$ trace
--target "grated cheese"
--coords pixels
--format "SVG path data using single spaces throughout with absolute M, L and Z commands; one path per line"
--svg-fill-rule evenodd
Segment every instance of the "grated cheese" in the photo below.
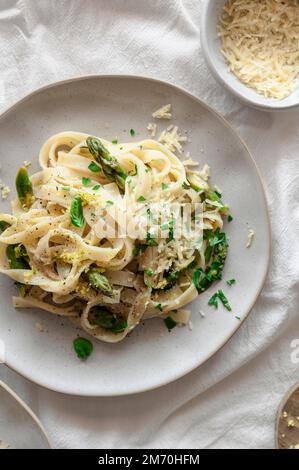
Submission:
M 156 124 L 150 123 L 149 123 L 147 127 L 147 129 L 150 133 L 152 137 L 155 137 L 156 136 L 157 126 Z
M 37 322 L 35 325 L 36 329 L 40 332 L 44 332 L 44 326 L 40 323 Z
M 7 199 L 9 194 L 11 191 L 10 187 L 4 184 L 5 183 L 0 183 L 1 196 L 3 200 Z
M 228 62 L 230 69 L 242 82 L 251 87 L 264 96 L 280 100 L 290 95 L 298 84 L 299 74 L 299 9 L 296 0 L 269 0 L 265 1 L 255 0 L 230 0 L 226 3 L 218 28 L 222 43 L 222 52 Z
M 182 153 L 182 147 L 181 143 L 183 143 L 187 141 L 187 137 L 186 136 L 182 136 L 178 131 L 178 127 L 176 126 L 169 126 L 167 129 L 162 132 L 159 138 L 159 142 L 163 143 L 170 151 L 175 152 L 176 150 L 180 153 Z
M 171 106 L 171 104 L 168 104 L 163 106 L 154 112 L 152 113 L 152 117 L 158 119 L 172 119 Z
M 255 233 L 254 232 L 251 228 L 248 233 L 248 235 L 246 247 L 249 248 L 251 247 Z

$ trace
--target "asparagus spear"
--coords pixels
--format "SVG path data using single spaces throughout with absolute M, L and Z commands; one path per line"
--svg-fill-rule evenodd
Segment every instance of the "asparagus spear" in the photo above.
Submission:
M 88 280 L 91 286 L 95 289 L 104 294 L 108 296 L 112 296 L 113 292 L 113 288 L 107 277 L 103 275 L 100 271 L 95 268 L 94 268 L 87 272 L 87 274 Z
M 100 163 L 104 173 L 106 176 L 116 182 L 120 189 L 124 190 L 125 186 L 125 181 L 127 176 L 125 172 L 118 162 L 116 158 L 112 156 L 99 139 L 95 137 L 89 136 L 86 140 L 87 145 L 90 152 L 98 163 Z
M 21 167 L 18 172 L 16 179 L 16 187 L 18 196 L 21 203 L 24 208 L 29 209 L 32 203 L 33 197 L 33 191 L 31 181 L 30 181 L 27 169 L 25 167 Z
M 103 307 L 93 307 L 92 313 L 95 319 L 95 323 L 99 326 L 105 329 L 109 330 L 115 334 L 123 332 L 127 327 L 127 321 L 120 317 L 118 317 L 107 309 Z

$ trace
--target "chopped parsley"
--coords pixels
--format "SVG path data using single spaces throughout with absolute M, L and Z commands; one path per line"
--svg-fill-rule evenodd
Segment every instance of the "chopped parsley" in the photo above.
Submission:
M 174 229 L 175 221 L 172 214 L 172 219 L 169 220 L 169 233 L 168 237 L 167 242 L 168 243 L 174 239 Z
M 195 286 L 199 291 L 200 289 L 200 279 L 203 272 L 204 271 L 200 268 L 196 270 L 195 270 L 193 274 L 193 282 Z
M 235 284 L 236 284 L 236 280 L 235 279 L 231 279 L 227 281 L 227 285 L 231 286 Z
M 144 198 L 145 197 L 141 195 L 137 200 L 139 202 L 144 202 L 147 200 Z
M 62 190 L 66 191 L 70 191 L 70 187 L 62 187 Z
M 94 186 L 93 185 L 92 190 L 98 190 L 102 187 L 100 186 L 102 185 L 98 184 Z
M 115 140 L 112 140 L 112 144 L 116 144 L 114 145 L 118 144 L 118 140 L 117 139 L 113 139 Z
M 135 136 L 136 133 L 134 129 L 132 127 L 130 130 L 130 134 L 132 137 Z
M 146 275 L 151 276 L 149 277 L 153 276 L 154 273 L 152 269 L 150 268 L 149 268 L 145 270 Z
M 151 232 L 147 232 L 147 236 L 146 241 L 147 246 L 152 246 L 150 247 L 158 246 L 158 244 L 155 238 L 155 235 L 150 233 Z
M 230 213 L 227 218 L 228 222 L 232 222 L 233 221 L 233 217 Z
M 209 305 L 214 306 L 217 310 L 218 306 L 218 293 L 216 293 L 209 299 L 208 304 Z
M 90 184 L 91 180 L 91 179 L 86 177 L 82 177 L 82 182 L 83 186 L 88 186 Z
M 161 185 L 162 190 L 165 190 L 169 188 L 169 184 L 163 183 Z
M 229 311 L 233 310 L 232 309 L 230 305 L 226 296 L 225 295 L 222 290 L 218 290 L 210 299 L 208 303 L 209 305 L 213 305 L 216 308 L 218 308 L 218 299 L 222 302 L 223 306 Z
M 109 200 L 107 200 L 106 203 L 108 205 L 112 205 L 115 203 L 113 201 Z
M 89 170 L 93 172 L 101 172 L 101 167 L 94 162 L 91 162 L 88 167 Z
M 226 235 L 223 231 L 222 233 L 218 227 L 217 230 L 215 232 L 211 231 L 207 231 L 204 238 L 206 238 L 208 241 L 210 247 L 213 247 L 221 243 L 224 243 L 226 240 Z
M 238 316 L 235 316 L 236 319 L 240 321 L 242 319 Z
M 140 244 L 136 245 L 133 249 L 133 256 L 137 256 L 145 251 L 147 247 L 147 245 L 143 244 Z
M 80 337 L 77 337 L 73 342 L 73 347 L 79 359 L 85 360 L 89 357 L 93 350 L 93 344 L 88 339 Z
M 168 330 L 170 331 L 177 326 L 177 323 L 170 317 L 166 317 L 168 318 L 164 319 L 164 322 Z
M 159 303 L 155 305 L 155 308 L 162 312 L 163 311 L 163 307 L 162 307 L 161 303 Z

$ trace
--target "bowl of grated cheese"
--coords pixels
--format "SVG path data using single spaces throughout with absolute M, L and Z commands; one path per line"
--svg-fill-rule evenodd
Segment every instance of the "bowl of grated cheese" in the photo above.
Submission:
M 201 40 L 202 50 L 208 66 L 214 77 L 232 93 L 253 107 L 266 110 L 283 110 L 299 106 L 299 5 L 296 0 L 268 0 L 264 2 L 257 0 L 203 0 L 201 23 Z

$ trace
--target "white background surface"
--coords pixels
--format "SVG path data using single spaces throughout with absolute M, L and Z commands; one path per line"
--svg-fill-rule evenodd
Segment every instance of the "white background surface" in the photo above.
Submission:
M 39 388 L 4 367 L 0 366 L 0 377 L 18 393 L 39 416 L 56 448 L 111 448 L 115 447 L 200 448 L 208 447 L 235 448 L 273 447 L 275 415 L 280 401 L 287 389 L 299 379 L 299 365 L 291 362 L 291 341 L 299 337 L 298 311 L 299 307 L 299 141 L 298 124 L 299 110 L 274 114 L 252 110 L 234 99 L 213 80 L 206 68 L 201 53 L 199 34 L 201 4 L 200 0 L 50 0 L 2 0 L 0 7 L 1 78 L 5 83 L 0 95 L 0 110 L 4 110 L 29 91 L 47 83 L 81 74 L 96 73 L 124 73 L 146 75 L 170 81 L 184 87 L 216 108 L 237 128 L 253 152 L 264 180 L 270 209 L 273 237 L 273 254 L 269 277 L 263 292 L 248 319 L 227 345 L 202 367 L 176 382 L 155 391 L 121 398 L 78 398 L 65 396 Z M 24 155 L 24 159 L 32 159 L 31 155 Z

